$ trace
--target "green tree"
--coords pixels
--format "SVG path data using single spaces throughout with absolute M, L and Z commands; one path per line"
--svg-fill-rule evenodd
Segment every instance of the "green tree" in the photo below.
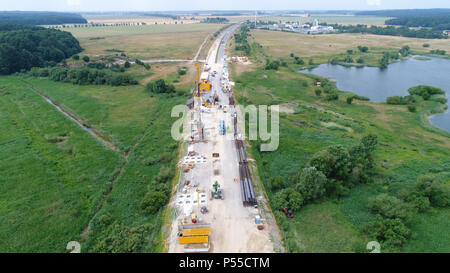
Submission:
M 419 177 L 418 182 L 415 187 L 415 191 L 422 196 L 428 197 L 430 202 L 433 206 L 440 207 L 448 207 L 450 204 L 450 186 L 443 183 L 433 175 L 426 175 Z
M 124 65 L 125 68 L 130 68 L 131 65 L 130 62 L 126 61 Z
M 303 197 L 305 201 L 312 201 L 321 198 L 325 194 L 326 188 L 327 179 L 323 173 L 319 171 L 314 167 L 308 167 L 303 169 L 297 178 L 297 183 L 295 184 L 295 188 Z
M 302 195 L 291 187 L 278 191 L 274 196 L 273 201 L 274 207 L 278 209 L 283 208 L 290 209 L 294 211 L 300 209 L 303 204 L 304 201 Z
M 412 214 L 413 208 L 408 204 L 393 196 L 390 196 L 386 194 L 381 194 L 369 199 L 368 206 L 371 211 L 382 216 L 384 218 L 388 218 L 392 219 L 396 218 L 403 219 L 407 218 Z
M 348 97 L 346 99 L 347 104 L 352 104 L 354 97 L 352 96 Z
M 387 219 L 377 215 L 374 220 L 374 221 L 367 225 L 365 228 L 366 231 L 377 240 L 389 246 L 399 247 L 403 244 L 408 241 L 411 236 L 411 232 L 405 224 L 399 219 Z
M 83 56 L 82 60 L 87 63 L 88 62 L 90 61 L 90 58 L 87 56 Z
M 321 96 L 322 90 L 320 88 L 316 88 L 315 91 L 316 96 L 319 96 L 317 97 Z

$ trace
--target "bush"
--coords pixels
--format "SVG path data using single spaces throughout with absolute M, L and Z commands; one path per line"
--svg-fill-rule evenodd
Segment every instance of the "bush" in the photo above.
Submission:
M 364 59 L 362 58 L 358 58 L 357 61 L 358 64 L 363 64 L 364 63 Z
M 412 105 L 408 105 L 408 111 L 411 112 L 416 112 L 416 106 Z
M 265 68 L 265 70 L 277 70 L 279 69 L 280 63 L 279 61 L 275 61 L 271 62 L 270 60 L 267 60 Z
M 140 205 L 140 208 L 143 213 L 147 215 L 153 214 L 159 211 L 160 207 L 161 208 L 167 203 L 168 199 L 168 195 L 162 192 L 153 190 L 150 190 L 144 197 Z
M 152 228 L 149 226 L 141 226 L 133 228 L 129 228 L 123 223 L 117 221 L 111 224 L 107 224 L 111 219 L 105 220 L 106 215 L 102 215 L 100 218 L 99 224 L 103 225 L 101 228 L 101 232 L 100 239 L 94 244 L 92 248 L 92 252 L 97 253 L 135 253 L 140 251 L 142 247 L 143 237 L 145 232 L 149 231 Z
M 441 55 L 445 55 L 446 53 L 446 51 L 445 50 L 441 50 L 437 49 L 438 50 L 431 50 L 430 53 L 432 54 Z
M 296 191 L 292 188 L 288 188 L 280 191 L 275 194 L 273 200 L 274 206 L 276 209 L 287 208 L 285 209 L 290 209 L 294 211 L 300 209 L 304 201 L 302 195 Z
M 400 219 L 386 219 L 378 215 L 377 215 L 374 221 L 365 227 L 366 231 L 380 242 L 384 242 L 386 245 L 391 246 L 398 247 L 405 243 L 411 236 L 411 232 Z
M 386 102 L 388 104 L 396 105 L 407 104 L 407 102 L 402 98 L 404 97 L 398 96 L 390 96 L 392 97 L 387 97 Z
M 353 63 L 354 62 L 353 58 L 349 57 L 351 56 L 347 56 L 344 58 L 344 62 L 347 63 Z
M 283 177 L 278 176 L 276 177 L 271 177 L 268 182 L 268 184 L 271 190 L 274 191 L 279 190 L 283 188 L 284 188 L 285 184 L 284 179 Z
M 430 47 L 430 44 L 426 43 L 422 45 L 424 46 L 422 47 L 426 48 Z
M 355 97 L 349 96 L 351 97 L 347 97 L 346 100 L 347 104 L 352 104 L 352 102 L 354 98 Z
M 303 60 L 297 56 L 294 57 L 295 61 L 295 64 L 302 65 L 304 65 L 304 60 Z
M 315 91 L 316 96 L 321 96 L 322 90 L 320 88 L 316 88 Z
M 131 65 L 130 62 L 126 61 L 124 65 L 125 68 L 130 68 Z
M 83 56 L 82 60 L 87 63 L 88 62 L 90 61 L 90 58 L 87 56 Z
M 369 48 L 366 46 L 358 46 L 358 50 L 361 52 L 365 53 L 369 51 Z
M 147 91 L 148 91 L 151 93 L 175 93 L 176 91 L 174 86 L 170 84 L 168 85 L 163 79 L 159 79 L 148 83 L 146 86 Z
M 73 55 L 72 58 L 74 60 L 79 60 L 80 58 L 80 56 L 78 55 Z
M 381 194 L 369 200 L 368 207 L 372 212 L 380 215 L 384 218 L 388 218 L 393 219 L 395 218 L 404 219 L 409 217 L 412 211 L 412 207 L 408 204 L 393 196 L 390 196 L 386 194 Z
M 339 98 L 339 94 L 338 96 L 337 92 L 334 91 L 326 95 L 326 100 L 330 101 L 334 100 L 338 100 Z
M 184 68 L 179 68 L 177 72 L 179 76 L 180 75 L 181 76 L 186 74 L 187 72 L 187 68 L 183 67 Z
M 442 182 L 438 179 L 431 175 L 427 175 L 419 177 L 418 182 L 415 187 L 415 191 L 418 195 L 427 197 L 432 205 L 438 207 L 448 207 L 450 204 L 450 187 Z

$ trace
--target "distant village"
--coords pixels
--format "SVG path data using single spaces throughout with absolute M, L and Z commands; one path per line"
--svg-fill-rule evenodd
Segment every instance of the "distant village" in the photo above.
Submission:
M 256 27 L 259 29 L 278 31 L 282 31 L 299 33 L 306 34 L 316 34 L 331 33 L 337 31 L 331 26 L 326 26 L 320 25 L 318 20 L 316 19 L 315 19 L 312 25 L 308 24 L 301 24 L 300 22 L 290 23 L 268 24 L 263 24 Z

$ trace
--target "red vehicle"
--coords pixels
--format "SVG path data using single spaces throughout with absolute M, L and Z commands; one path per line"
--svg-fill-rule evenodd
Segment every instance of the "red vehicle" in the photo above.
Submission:
M 290 210 L 284 209 L 286 208 L 281 208 L 281 211 L 285 214 L 288 219 L 289 220 L 293 218 L 294 216 L 293 212 Z

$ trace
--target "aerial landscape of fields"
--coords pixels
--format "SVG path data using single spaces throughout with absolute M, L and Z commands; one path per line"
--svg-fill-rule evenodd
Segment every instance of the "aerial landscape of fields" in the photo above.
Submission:
M 0 4 L 0 48 L 0 253 L 203 253 L 371 253 L 450 253 L 450 112 L 448 108 L 450 89 L 450 5 L 422 6 L 364 5 L 354 9 L 345 6 L 322 11 L 320 7 L 273 9 L 263 6 L 252 9 L 199 8 L 182 11 L 159 11 L 146 7 L 103 10 L 94 4 L 72 0 L 65 8 L 47 6 L 43 0 L 42 9 Z M 264 149 L 275 137 L 277 145 L 272 151 Z M 267 124 L 262 109 L 268 105 Z M 262 135 L 268 126 L 271 137 Z M 252 139 L 252 129 L 260 134 Z

